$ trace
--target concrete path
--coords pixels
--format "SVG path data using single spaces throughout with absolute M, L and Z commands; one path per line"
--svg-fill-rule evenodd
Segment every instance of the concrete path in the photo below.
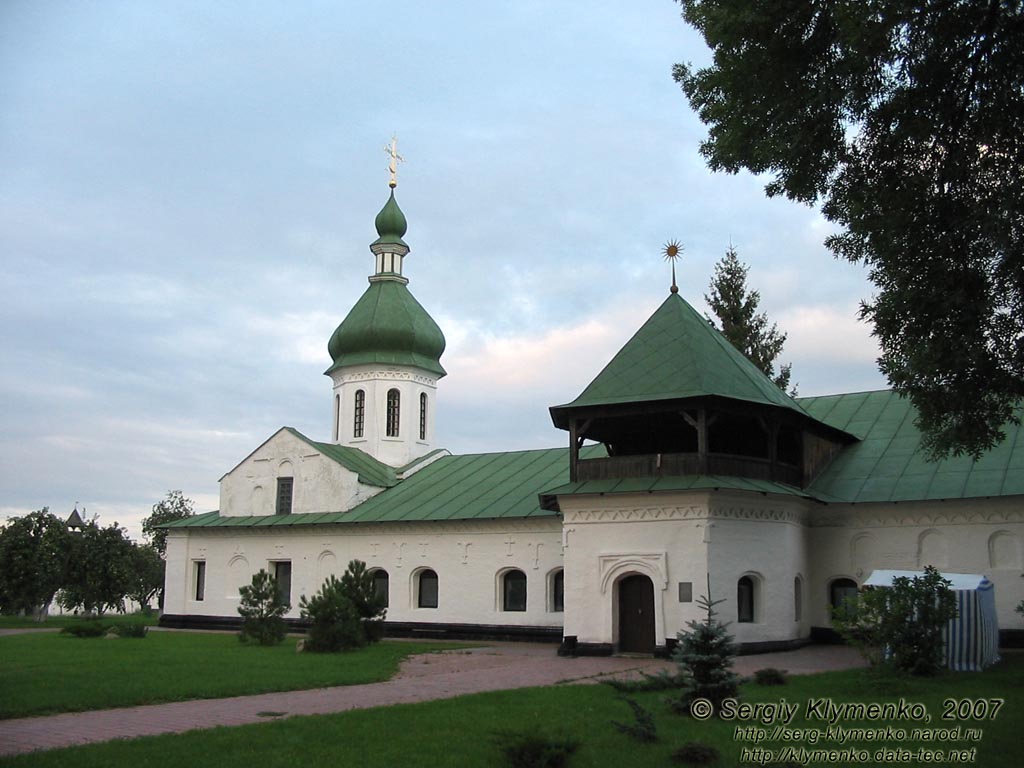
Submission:
M 334 713 L 354 709 L 448 698 L 476 692 L 561 684 L 594 682 L 609 677 L 625 678 L 676 668 L 670 661 L 634 657 L 558 658 L 553 645 L 518 643 L 497 643 L 484 647 L 415 656 L 405 661 L 395 679 L 380 683 L 123 708 L 0 721 L 0 756 L 118 739 L 261 722 L 291 716 Z M 832 646 L 812 646 L 789 652 L 738 657 L 735 670 L 745 675 L 764 667 L 777 667 L 793 673 L 806 673 L 861 666 L 861 660 L 851 648 Z

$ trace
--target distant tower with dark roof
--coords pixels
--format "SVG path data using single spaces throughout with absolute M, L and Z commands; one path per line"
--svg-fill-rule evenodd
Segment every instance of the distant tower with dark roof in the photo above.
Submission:
M 378 238 L 369 246 L 375 257 L 375 273 L 369 277 L 369 287 L 334 332 L 327 346 L 333 363 L 325 373 L 334 380 L 332 440 L 337 444 L 356 447 L 390 466 L 400 467 L 433 450 L 435 402 L 438 380 L 446 374 L 439 361 L 446 344 L 440 328 L 407 288 L 408 280 L 403 274 L 403 261 L 410 249 L 403 239 L 407 229 L 406 218 L 396 202 L 393 180 L 391 194 L 375 221 Z

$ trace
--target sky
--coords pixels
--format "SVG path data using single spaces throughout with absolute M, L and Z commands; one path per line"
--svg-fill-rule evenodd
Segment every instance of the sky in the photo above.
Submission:
M 447 335 L 436 417 L 438 444 L 456 453 L 567 446 L 567 436 L 552 426 L 547 407 L 573 400 L 667 296 L 671 275 L 660 251 L 670 239 L 684 244 L 678 275 L 681 294 L 702 313 L 714 265 L 732 243 L 750 269 L 747 283 L 761 294 L 761 307 L 788 337 L 780 362 L 791 362 L 800 396 L 884 388 L 876 342 L 857 312 L 872 290 L 863 267 L 834 259 L 822 243 L 832 229 L 815 208 L 764 196 L 765 178 L 709 172 L 698 150 L 706 132 L 670 75 L 673 63 L 707 64 L 711 54 L 670 0 L 479 3 L 234 2 L 123 0 L 3 0 L 0 11 L 0 519 L 45 507 L 64 517 L 76 503 L 104 526 L 116 521 L 139 539 L 141 521 L 170 490 L 182 490 L 200 513 L 218 508 L 218 479 L 284 424 L 328 441 L 332 408 L 327 339 L 368 285 L 374 217 L 388 197 L 386 143 L 397 134 L 400 155 L 397 198 L 408 220 L 410 289 Z

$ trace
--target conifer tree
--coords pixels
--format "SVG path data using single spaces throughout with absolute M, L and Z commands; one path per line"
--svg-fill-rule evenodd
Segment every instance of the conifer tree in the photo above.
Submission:
M 689 631 L 680 632 L 677 637 L 679 642 L 673 654 L 680 667 L 680 677 L 683 681 L 680 693 L 669 701 L 674 710 L 688 714 L 691 702 L 699 698 L 708 699 L 718 711 L 723 700 L 737 697 L 740 678 L 731 668 L 738 649 L 727 629 L 728 625 L 717 620 L 714 606 L 724 601 L 711 601 L 710 595 L 700 597 L 697 602 L 706 612 L 705 621 L 688 621 Z
M 251 584 L 240 587 L 240 604 L 237 611 L 243 618 L 243 626 L 238 638 L 243 642 L 254 641 L 260 645 L 274 645 L 283 641 L 287 633 L 287 626 L 283 616 L 290 609 L 290 605 L 280 595 L 275 578 L 265 570 L 261 570 L 252 576 Z
M 749 267 L 741 262 L 734 247 L 730 245 L 725 255 L 715 266 L 715 273 L 709 286 L 710 294 L 705 294 L 705 299 L 719 321 L 717 325 L 712 318 L 708 318 L 735 348 L 741 352 L 782 390 L 786 392 L 791 376 L 791 364 L 781 365 L 777 373 L 774 366 L 787 337 L 785 333 L 779 332 L 776 324 L 770 324 L 765 313 L 758 313 L 760 295 L 758 291 L 749 291 L 746 282 Z M 796 396 L 795 385 L 789 395 Z

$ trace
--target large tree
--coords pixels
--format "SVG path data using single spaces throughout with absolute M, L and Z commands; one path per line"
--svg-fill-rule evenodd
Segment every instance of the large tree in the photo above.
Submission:
M 159 527 L 160 525 L 189 517 L 194 515 L 194 503 L 191 499 L 184 497 L 182 491 L 178 490 L 169 491 L 165 499 L 153 505 L 151 515 L 144 519 L 142 523 L 142 532 L 150 541 L 151 546 L 163 557 L 166 553 L 166 543 L 167 531 Z
M 718 320 L 717 328 L 735 348 L 741 352 L 781 389 L 785 391 L 789 385 L 791 374 L 791 364 L 782 364 L 776 372 L 775 363 L 786 340 L 786 334 L 778 331 L 777 324 L 770 324 L 766 314 L 758 311 L 760 296 L 759 291 L 749 291 L 746 282 L 749 267 L 741 262 L 734 247 L 730 247 L 715 267 L 715 273 L 709 285 L 710 293 L 705 295 L 705 299 Z
M 81 531 L 73 535 L 66 581 L 58 598 L 65 609 L 82 609 L 87 614 L 101 615 L 108 610 L 123 610 L 124 600 L 132 590 L 134 567 L 134 545 L 127 537 L 125 530 L 115 523 L 103 529 L 93 520 L 85 523 Z
M 12 518 L 0 530 L 0 611 L 34 613 L 38 620 L 42 620 L 55 594 L 64 585 L 69 557 L 70 535 L 63 520 L 52 514 L 45 508 L 20 517 Z
M 127 596 L 138 603 L 142 611 L 148 614 L 150 611 L 149 602 L 164 587 L 165 563 L 158 552 L 152 546 L 141 544 L 133 544 L 132 556 L 131 561 L 132 565 Z
M 926 446 L 934 457 L 965 453 L 976 457 L 1003 439 L 1002 425 L 1015 420 L 1014 406 L 1024 395 L 1024 111 L 1024 17 L 1021 0 L 943 0 L 848 2 L 797 0 L 753 4 L 745 0 L 681 0 L 684 18 L 701 32 L 713 52 L 713 65 L 699 69 L 677 64 L 673 74 L 710 132 L 701 149 L 711 169 L 771 174 L 766 193 L 820 206 L 824 215 L 842 228 L 825 242 L 837 255 L 868 265 L 877 292 L 861 311 L 873 324 L 883 352 L 879 364 L 893 386 L 916 405 Z

